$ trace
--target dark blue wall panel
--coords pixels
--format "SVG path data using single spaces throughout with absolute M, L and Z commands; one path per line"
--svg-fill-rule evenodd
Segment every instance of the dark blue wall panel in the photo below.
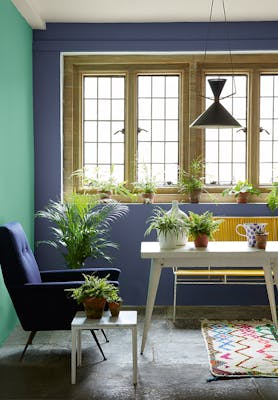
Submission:
M 157 23 L 135 24 L 48 24 L 45 31 L 34 31 L 33 38 L 34 94 L 35 154 L 35 210 L 43 209 L 50 199 L 58 200 L 61 192 L 61 165 L 62 151 L 60 130 L 61 124 L 60 101 L 60 72 L 61 52 L 166 52 L 203 51 L 207 39 L 207 50 L 227 50 L 227 34 L 230 39 L 230 49 L 237 51 L 278 51 L 278 22 L 241 22 L 228 24 L 228 30 L 224 23 L 211 23 L 208 38 L 207 36 L 207 23 Z M 112 234 L 115 241 L 119 242 L 120 250 L 114 254 L 116 264 L 122 268 L 121 289 L 125 304 L 140 305 L 145 304 L 149 269 L 149 262 L 140 258 L 140 246 L 146 226 L 145 222 L 153 207 L 138 204 L 130 206 L 129 216 L 124 220 L 114 225 Z M 197 290 L 193 285 L 179 290 L 178 300 L 180 304 L 266 304 L 265 287 L 255 287 L 235 286 L 230 288 L 217 286 L 201 287 Z M 216 215 L 269 215 L 265 205 L 250 205 L 200 204 L 198 205 L 184 205 L 184 209 L 191 209 L 196 212 L 202 212 L 210 208 Z M 41 268 L 59 267 L 63 260 L 55 250 L 45 246 L 41 246 L 35 251 Z M 156 304 L 171 304 L 173 283 L 171 270 L 163 271 Z M 36 240 L 46 239 L 49 233 L 48 225 L 37 220 L 35 236 Z
M 119 243 L 119 250 L 114 250 L 110 253 L 113 258 L 112 265 L 120 267 L 122 271 L 121 280 L 121 293 L 126 304 L 133 305 L 145 305 L 150 265 L 150 261 L 140 259 L 140 242 L 156 240 L 155 233 L 145 238 L 144 233 L 147 227 L 147 221 L 155 205 L 129 204 L 129 215 L 115 223 L 112 227 L 112 240 Z M 267 304 L 265 286 L 243 286 L 235 285 L 230 288 L 228 284 L 224 288 L 219 285 L 204 285 L 197 287 L 191 286 L 179 286 L 178 291 L 178 304 L 197 305 L 213 305 L 221 304 L 225 305 L 240 304 Z M 179 206 L 184 211 L 202 212 L 209 210 L 219 216 L 252 216 L 256 215 L 269 216 L 269 211 L 265 204 L 189 204 L 184 203 Z M 173 275 L 171 269 L 163 270 L 159 287 L 156 304 L 166 305 L 172 304 L 173 294 Z M 50 266 L 58 268 L 63 264 L 63 259 L 57 251 L 46 245 L 41 245 L 37 248 L 36 255 L 39 264 L 42 269 L 46 269 Z M 37 224 L 37 239 L 41 240 L 46 238 L 49 232 L 47 225 L 40 220 Z M 106 266 L 111 264 L 89 259 L 88 266 Z M 166 209 L 170 209 L 171 204 L 159 204 Z

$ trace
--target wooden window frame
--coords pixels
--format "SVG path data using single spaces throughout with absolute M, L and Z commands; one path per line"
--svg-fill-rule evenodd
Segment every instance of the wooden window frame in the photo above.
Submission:
M 125 179 L 129 182 L 136 180 L 136 167 L 135 162 L 137 142 L 136 87 L 134 83 L 138 74 L 180 73 L 181 83 L 179 155 L 179 166 L 186 169 L 192 159 L 198 155 L 204 155 L 204 131 L 200 129 L 190 129 L 189 125 L 204 108 L 204 83 L 206 74 L 229 74 L 233 73 L 246 74 L 248 78 L 247 103 L 247 179 L 255 185 L 259 184 L 259 135 L 260 103 L 260 74 L 278 74 L 278 53 L 248 54 L 234 54 L 231 63 L 230 54 L 214 54 L 208 53 L 205 58 L 202 54 L 154 55 L 149 54 L 141 55 L 64 55 L 63 116 L 63 174 L 64 194 L 80 189 L 78 179 L 71 177 L 72 172 L 82 166 L 82 77 L 87 74 L 117 74 L 126 75 L 126 95 L 128 99 L 125 111 L 126 122 L 125 153 Z M 180 199 L 176 187 L 163 188 L 159 188 L 158 192 L 161 202 L 170 201 L 174 198 Z M 223 186 L 216 186 L 207 190 L 210 192 L 219 193 L 223 191 Z M 270 188 L 260 186 L 261 191 L 265 192 Z M 264 196 L 260 196 L 260 200 L 264 201 Z M 208 197 L 205 201 L 211 201 Z

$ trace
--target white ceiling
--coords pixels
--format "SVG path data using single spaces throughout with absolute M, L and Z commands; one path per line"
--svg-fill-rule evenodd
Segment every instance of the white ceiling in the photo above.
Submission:
M 11 0 L 33 29 L 44 29 L 47 22 L 77 23 L 94 22 L 159 22 L 208 21 L 210 13 L 211 0 L 97 0 Z M 278 0 L 225 0 L 226 17 L 228 21 L 265 21 L 278 20 Z M 222 0 L 214 0 L 212 19 L 214 21 L 221 21 L 225 20 L 222 4 Z

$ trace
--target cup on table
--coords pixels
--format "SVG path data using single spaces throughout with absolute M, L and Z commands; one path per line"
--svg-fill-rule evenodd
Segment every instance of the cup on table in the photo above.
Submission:
M 246 237 L 248 244 L 249 247 L 255 247 L 256 245 L 256 234 L 265 232 L 265 228 L 267 224 L 268 223 L 245 223 L 243 224 L 238 224 L 236 227 L 236 233 L 241 236 Z M 246 234 L 239 232 L 239 228 L 243 228 Z

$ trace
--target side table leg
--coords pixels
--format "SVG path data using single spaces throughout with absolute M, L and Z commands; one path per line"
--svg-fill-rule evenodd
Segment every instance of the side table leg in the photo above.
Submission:
M 161 273 L 161 268 L 160 261 L 158 260 L 153 260 L 152 258 L 151 264 L 151 268 L 150 272 L 149 281 L 147 301 L 145 317 L 144 324 L 143 334 L 141 348 L 141 353 L 142 355 L 144 350 L 147 337 L 148 331 L 152 315 L 153 308 L 159 282 Z
M 82 344 L 81 340 L 82 330 L 79 329 L 77 332 L 77 366 L 81 366 L 82 362 Z
M 136 326 L 132 328 L 132 349 L 133 367 L 133 384 L 136 385 L 137 383 L 137 326 Z
M 272 270 L 270 266 L 264 266 L 264 272 L 266 285 L 268 296 L 270 307 L 272 318 L 273 323 L 276 329 L 278 329 L 277 320 L 276 304 L 275 300 L 274 287 L 272 272 Z
M 71 361 L 71 383 L 74 384 L 76 383 L 76 348 L 77 336 L 77 332 L 75 328 L 72 328 L 72 342 Z

